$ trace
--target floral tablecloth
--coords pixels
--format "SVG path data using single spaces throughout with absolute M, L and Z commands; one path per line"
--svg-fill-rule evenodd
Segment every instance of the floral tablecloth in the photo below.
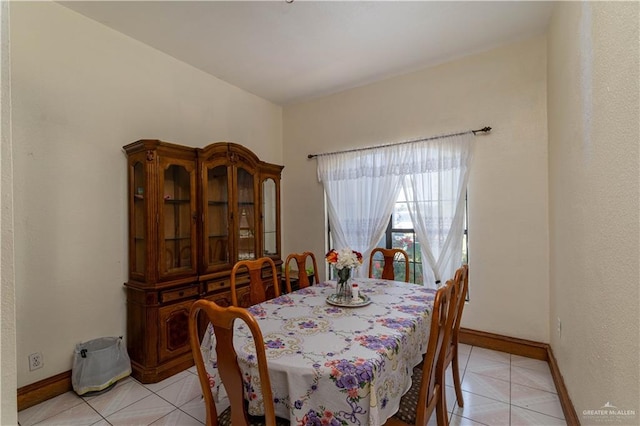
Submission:
M 248 308 L 259 323 L 264 339 L 276 412 L 279 417 L 290 419 L 292 425 L 381 425 L 398 410 L 400 398 L 410 387 L 410 372 L 421 360 L 427 344 L 431 313 L 435 291 L 417 285 L 394 281 L 358 278 L 360 292 L 370 297 L 372 303 L 365 307 L 345 308 L 328 305 L 326 298 L 335 291 L 335 282 L 320 283 Z M 245 389 L 250 414 L 263 415 L 263 404 L 255 355 L 255 348 L 250 333 L 241 321 L 236 321 L 234 343 L 245 379 Z M 215 339 L 210 326 L 201 346 L 207 365 L 212 390 L 216 396 L 223 392 L 215 358 Z

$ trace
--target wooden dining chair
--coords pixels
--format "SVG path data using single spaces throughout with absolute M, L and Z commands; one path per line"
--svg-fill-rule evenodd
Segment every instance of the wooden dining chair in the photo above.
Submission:
M 409 257 L 406 251 L 399 249 L 390 249 L 375 247 L 371 253 L 369 267 L 369 278 L 374 278 L 373 273 L 374 255 L 378 253 L 382 254 L 384 262 L 383 266 L 383 270 L 380 278 L 391 280 L 395 280 L 394 262 L 404 262 L 405 266 L 405 282 L 409 282 L 410 273 L 409 272 Z
M 280 292 L 279 279 L 274 261 L 268 257 L 263 257 L 255 260 L 243 260 L 236 263 L 231 271 L 230 280 L 231 301 L 233 306 L 240 306 L 237 288 L 238 283 L 237 280 L 238 274 L 244 272 L 245 268 L 249 273 L 249 285 L 248 300 L 243 298 L 243 300 L 248 307 L 268 300 L 268 293 L 273 285 L 274 298 L 280 296 Z M 263 276 L 264 271 L 263 266 L 268 263 L 271 275 Z
M 459 369 L 458 354 L 459 334 L 461 319 L 468 291 L 468 265 L 465 264 L 457 270 L 453 281 L 456 289 L 455 312 L 452 327 L 452 331 L 451 342 L 446 351 L 444 367 L 445 369 L 452 364 L 452 371 L 457 403 L 462 408 L 464 404 Z
M 446 426 L 448 422 L 445 394 L 444 359 L 451 335 L 451 329 L 454 313 L 455 290 L 453 281 L 449 280 L 446 284 L 438 289 L 435 295 L 431 319 L 430 331 L 426 353 L 422 364 L 413 369 L 411 389 L 401 398 L 399 411 L 386 421 L 385 426 L 396 426 L 409 425 L 426 426 L 435 409 L 436 413 L 438 426 Z
M 313 268 L 313 276 L 315 284 L 319 282 L 318 269 L 315 255 L 311 252 L 305 252 L 301 254 L 293 253 L 288 256 L 285 262 L 285 282 L 287 293 L 292 293 L 291 278 L 291 274 L 290 261 L 295 260 L 298 272 L 298 288 L 305 288 L 311 285 L 310 281 L 306 272 L 307 259 L 310 257 Z
M 263 336 L 256 320 L 246 309 L 235 307 L 220 307 L 216 303 L 201 299 L 191 305 L 189 319 L 189 332 L 191 348 L 205 402 L 206 418 L 206 426 L 233 426 L 264 425 L 271 426 L 290 425 L 287 420 L 276 418 L 264 344 Z M 244 381 L 233 344 L 234 323 L 237 318 L 245 322 L 253 337 L 255 344 L 261 391 L 264 399 L 264 417 L 249 416 L 244 395 Z M 200 345 L 198 325 L 201 311 L 205 315 L 207 320 L 212 324 L 215 335 L 216 347 L 216 357 L 220 377 L 228 395 L 230 406 L 218 415 L 211 389 Z

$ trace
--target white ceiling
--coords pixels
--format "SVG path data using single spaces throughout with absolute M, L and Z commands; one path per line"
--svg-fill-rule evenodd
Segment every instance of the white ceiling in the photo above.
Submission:
M 537 1 L 460 2 L 454 1 L 314 1 L 296 0 L 292 3 L 281 1 L 82 1 L 59 2 L 65 6 L 238 87 L 280 105 L 290 104 L 333 93 L 409 72 L 542 33 L 546 30 L 553 3 Z

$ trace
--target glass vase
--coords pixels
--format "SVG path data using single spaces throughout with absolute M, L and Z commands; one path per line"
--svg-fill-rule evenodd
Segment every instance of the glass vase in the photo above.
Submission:
M 341 269 L 336 269 L 337 282 L 336 287 L 336 298 L 343 301 L 347 301 L 351 299 L 351 280 L 354 272 L 354 268 L 343 268 Z

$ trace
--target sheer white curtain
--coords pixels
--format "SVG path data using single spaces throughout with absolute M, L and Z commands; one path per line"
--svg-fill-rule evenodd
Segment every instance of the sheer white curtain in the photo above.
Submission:
M 349 247 L 362 253 L 364 258 L 363 265 L 358 269 L 357 276 L 367 276 L 370 253 L 385 232 L 396 199 L 401 186 L 402 175 L 400 165 L 406 162 L 406 151 L 400 146 L 388 146 L 386 147 L 318 156 L 318 179 L 323 183 L 326 195 L 331 231 L 335 248 Z
M 473 151 L 473 133 L 469 132 L 464 134 L 421 142 L 408 145 L 407 149 L 411 151 L 410 160 L 405 169 L 406 176 L 402 183 L 407 197 L 407 205 L 413 224 L 417 239 L 421 246 L 424 282 L 425 286 L 437 287 L 437 281 L 443 283 L 454 276 L 455 270 L 461 265 L 464 218 L 464 209 L 465 197 Z

